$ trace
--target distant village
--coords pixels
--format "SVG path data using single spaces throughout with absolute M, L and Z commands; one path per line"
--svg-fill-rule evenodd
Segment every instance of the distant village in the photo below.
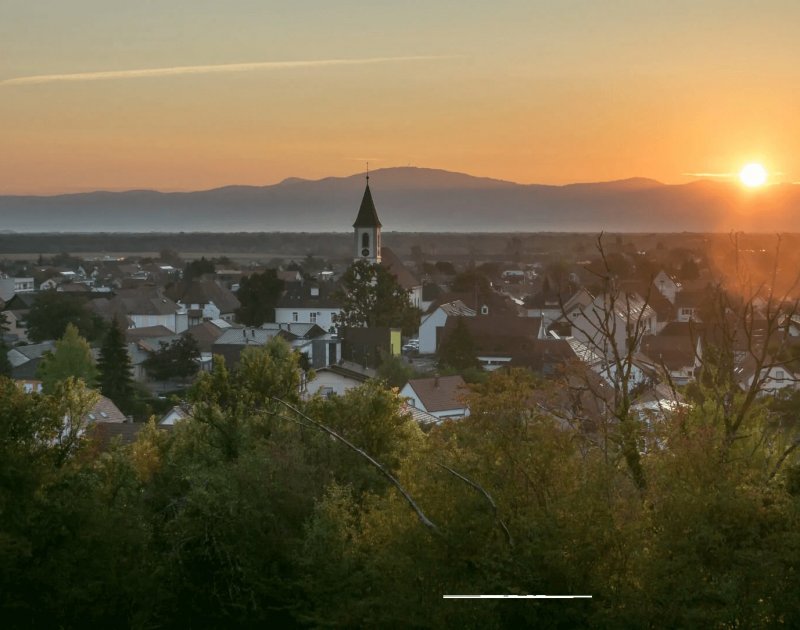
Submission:
M 694 249 L 657 247 L 643 252 L 622 239 L 597 239 L 598 248 L 566 252 L 546 252 L 536 261 L 512 241 L 505 260 L 471 261 L 466 264 L 429 258 L 417 250 L 403 257 L 382 244 L 382 224 L 368 182 L 354 222 L 352 255 L 346 261 L 310 257 L 284 261 L 276 268 L 209 256 L 183 261 L 175 251 L 163 250 L 157 258 L 119 258 L 109 255 L 76 258 L 67 254 L 30 261 L 4 261 L 0 278 L 0 322 L 9 375 L 28 391 L 41 391 L 40 364 L 56 347 L 59 337 L 43 338 L 45 327 L 33 325 L 44 313 L 72 312 L 96 325 L 97 336 L 89 340 L 96 358 L 102 332 L 114 321 L 122 323 L 133 379 L 145 405 L 136 413 L 124 413 L 109 397 L 102 397 L 91 415 L 97 423 L 132 424 L 153 415 L 165 426 L 191 414 L 181 395 L 199 372 L 210 371 L 215 354 L 235 368 L 244 349 L 264 346 L 276 337 L 284 340 L 303 358 L 302 396 L 336 396 L 371 379 L 381 379 L 405 400 L 408 410 L 424 427 L 471 414 L 465 394 L 489 372 L 517 367 L 531 370 L 545 382 L 556 383 L 559 394 L 530 402 L 572 423 L 594 428 L 607 409 L 620 406 L 621 387 L 627 409 L 647 421 L 686 405 L 685 388 L 697 380 L 709 347 L 729 343 L 735 363 L 730 368 L 743 393 L 755 390 L 758 396 L 796 390 L 800 323 L 790 289 L 778 296 L 777 287 L 762 283 L 748 295 L 733 292 L 729 281 L 712 268 L 708 253 Z M 404 295 L 414 323 L 352 318 L 352 288 L 342 283 L 351 265 L 380 266 Z M 179 347 L 187 352 L 183 364 L 173 356 Z M 380 308 L 381 293 L 372 279 L 378 301 L 367 308 Z M 732 304 L 743 308 L 744 317 L 734 317 Z M 173 362 L 155 360 L 172 352 Z

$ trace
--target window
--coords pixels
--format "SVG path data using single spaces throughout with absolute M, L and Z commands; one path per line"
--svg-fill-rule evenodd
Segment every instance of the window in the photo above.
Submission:
M 365 231 L 362 235 L 362 245 L 361 243 L 362 248 L 369 248 L 369 234 Z
M 317 313 L 315 312 L 311 312 L 310 315 L 310 321 L 313 325 L 314 324 L 317 322 Z
M 299 321 L 298 316 L 298 312 L 293 312 L 292 315 L 292 322 L 297 322 Z
M 783 370 L 779 369 L 775 372 L 776 378 L 775 380 L 780 383 L 784 382 L 785 375 Z

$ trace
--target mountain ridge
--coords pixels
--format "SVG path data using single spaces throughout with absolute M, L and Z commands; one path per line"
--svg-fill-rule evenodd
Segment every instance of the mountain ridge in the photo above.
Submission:
M 699 180 L 681 184 L 667 184 L 648 178 L 636 177 L 606 182 L 581 182 L 561 185 L 525 184 L 444 170 L 415 167 L 394 167 L 370 171 L 371 189 L 385 230 L 403 231 L 671 231 L 800 231 L 800 186 L 785 184 L 747 191 L 736 183 Z M 365 172 L 346 176 L 317 179 L 287 178 L 278 183 L 261 186 L 231 185 L 196 191 L 162 191 L 143 189 L 120 191 L 96 191 L 43 196 L 31 195 L 0 195 L 0 229 L 21 232 L 62 231 L 66 232 L 287 231 L 347 231 L 357 211 L 365 183 Z

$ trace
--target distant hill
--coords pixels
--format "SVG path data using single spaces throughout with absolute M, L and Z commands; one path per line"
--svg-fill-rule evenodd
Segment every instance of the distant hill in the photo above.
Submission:
M 529 185 L 433 169 L 405 167 L 380 169 L 369 174 L 372 192 L 385 231 L 527 231 L 666 231 L 800 231 L 800 186 L 784 184 L 749 192 L 736 183 L 701 181 L 671 186 L 649 179 L 637 178 L 608 182 L 568 184 L 563 186 Z M 0 230 L 23 232 L 149 232 L 209 231 L 214 232 L 260 231 L 348 231 L 356 215 L 364 185 L 364 174 L 315 180 L 290 178 L 271 186 L 230 186 L 204 191 L 177 193 L 137 190 L 122 192 L 103 191 L 53 196 L 0 196 Z

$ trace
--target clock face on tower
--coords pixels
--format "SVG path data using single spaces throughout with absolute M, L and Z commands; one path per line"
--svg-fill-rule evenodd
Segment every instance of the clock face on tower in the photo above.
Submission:
M 368 248 L 364 248 L 361 253 L 363 257 L 368 257 L 370 252 Z

